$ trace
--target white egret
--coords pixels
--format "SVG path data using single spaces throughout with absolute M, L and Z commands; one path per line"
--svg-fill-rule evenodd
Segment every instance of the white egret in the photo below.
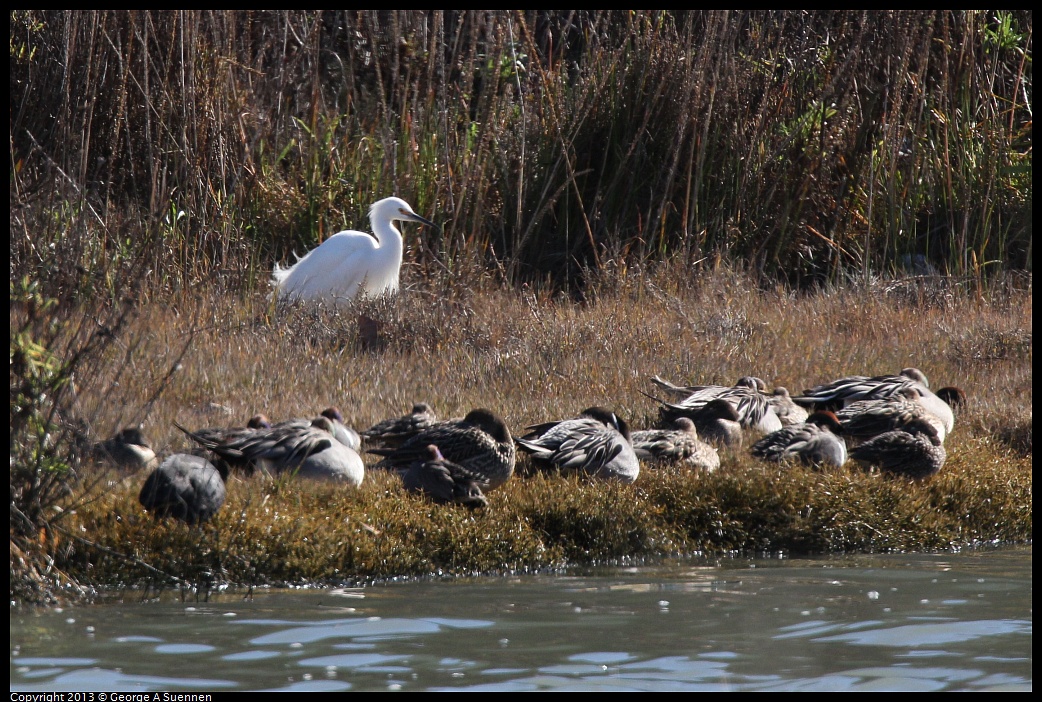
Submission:
M 403 252 L 402 234 L 394 226 L 393 221 L 412 221 L 436 227 L 431 221 L 415 213 L 409 204 L 397 197 L 389 197 L 374 203 L 369 210 L 372 234 L 359 231 L 345 230 L 333 235 L 287 269 L 275 264 L 273 282 L 278 299 L 325 302 L 335 304 L 343 304 L 363 293 L 373 296 L 397 292 Z

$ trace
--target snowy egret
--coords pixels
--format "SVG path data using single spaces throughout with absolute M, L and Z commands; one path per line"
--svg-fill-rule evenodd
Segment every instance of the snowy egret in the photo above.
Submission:
M 638 476 L 640 468 L 638 459 L 631 441 L 627 423 L 610 410 L 602 407 L 590 407 L 583 411 L 579 417 L 529 426 L 529 432 L 517 440 L 518 446 L 530 453 L 537 462 L 557 467 L 563 473 L 584 473 L 594 477 L 618 480 L 632 484 Z
M 172 517 L 191 525 L 204 522 L 213 516 L 225 502 L 227 473 L 221 471 L 203 457 L 187 454 L 173 454 L 148 476 L 139 495 L 140 503 L 157 517 Z
M 399 285 L 399 275 L 403 252 L 402 234 L 394 226 L 393 221 L 412 221 L 436 227 L 431 221 L 415 213 L 409 204 L 397 197 L 389 197 L 372 204 L 369 213 L 373 234 L 350 230 L 342 231 L 332 236 L 287 269 L 275 264 L 273 281 L 278 299 L 325 302 L 335 304 L 343 304 L 363 293 L 373 296 L 396 292 Z
M 504 484 L 513 474 L 516 461 L 516 450 L 508 428 L 503 419 L 487 409 L 473 409 L 462 419 L 443 421 L 421 431 L 396 448 L 372 448 L 368 452 L 385 457 L 374 467 L 394 470 L 400 473 L 409 469 L 417 461 L 427 461 L 430 457 L 428 446 L 432 444 L 436 445 L 445 459 L 458 464 L 488 482 L 488 490 L 495 489 Z

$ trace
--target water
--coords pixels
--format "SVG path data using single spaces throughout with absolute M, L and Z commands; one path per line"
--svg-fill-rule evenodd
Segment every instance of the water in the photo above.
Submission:
M 1031 547 L 971 553 L 674 562 L 652 567 L 593 569 L 570 574 L 388 584 L 361 589 L 270 591 L 215 595 L 207 602 L 169 598 L 143 604 L 127 593 L 122 604 L 28 613 L 11 610 L 11 691 L 49 691 L 394 690 L 540 691 L 545 690 L 878 691 L 1031 690 Z

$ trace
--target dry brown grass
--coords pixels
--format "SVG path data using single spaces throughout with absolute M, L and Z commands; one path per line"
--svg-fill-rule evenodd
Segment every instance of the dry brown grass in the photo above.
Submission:
M 239 424 L 259 410 L 274 418 L 314 414 L 331 403 L 340 406 L 348 423 L 360 429 L 426 400 L 445 418 L 483 405 L 501 414 L 515 433 L 528 424 L 569 416 L 592 404 L 609 405 L 639 429 L 657 421 L 657 406 L 643 394 L 653 373 L 684 383 L 729 383 L 749 373 L 796 391 L 839 375 L 889 373 L 913 364 L 926 372 L 933 387 L 958 384 L 970 397 L 947 444 L 949 459 L 941 474 L 922 486 L 846 470 L 827 473 L 764 466 L 743 453 L 725 453 L 722 470 L 710 477 L 647 467 L 632 487 L 535 474 L 524 458 L 515 479 L 489 496 L 489 508 L 480 512 L 437 506 L 403 492 L 395 478 L 372 471 L 360 490 L 232 478 L 229 501 L 216 520 L 201 529 L 153 522 L 135 501 L 144 475 L 88 491 L 95 497 L 62 522 L 64 533 L 78 534 L 62 567 L 93 583 L 260 583 L 348 581 L 439 573 L 504 572 L 702 551 L 928 550 L 1031 539 L 1031 287 L 997 286 L 985 298 L 945 282 L 941 294 L 899 295 L 887 284 L 795 296 L 780 289 L 763 290 L 735 270 L 687 270 L 678 263 L 651 274 L 623 273 L 588 290 L 584 303 L 530 289 L 513 292 L 489 283 L 484 287 L 426 286 L 407 273 L 408 288 L 399 298 L 336 312 L 307 308 L 276 309 L 263 297 L 228 301 L 211 294 L 144 307 L 111 360 L 80 379 L 79 410 L 102 435 L 130 421 L 142 421 L 161 455 L 189 447 L 172 421 L 192 427 Z M 376 340 L 358 331 L 360 314 L 378 322 Z M 1001 353 L 971 353 L 967 349 L 996 348 L 995 339 L 1008 339 Z M 165 377 L 165 390 L 156 398 L 157 382 Z

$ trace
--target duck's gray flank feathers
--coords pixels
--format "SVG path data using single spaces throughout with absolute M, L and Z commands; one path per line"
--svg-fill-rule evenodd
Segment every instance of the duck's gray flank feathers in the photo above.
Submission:
M 427 460 L 429 456 L 428 445 L 436 445 L 444 458 L 463 467 L 488 481 L 488 490 L 496 489 L 505 483 L 513 474 L 516 462 L 516 450 L 513 439 L 504 420 L 490 410 L 479 408 L 470 411 L 464 418 L 444 421 L 424 429 L 407 440 L 399 447 L 371 448 L 369 452 L 383 457 L 374 467 L 401 471 L 409 469 L 414 462 Z

